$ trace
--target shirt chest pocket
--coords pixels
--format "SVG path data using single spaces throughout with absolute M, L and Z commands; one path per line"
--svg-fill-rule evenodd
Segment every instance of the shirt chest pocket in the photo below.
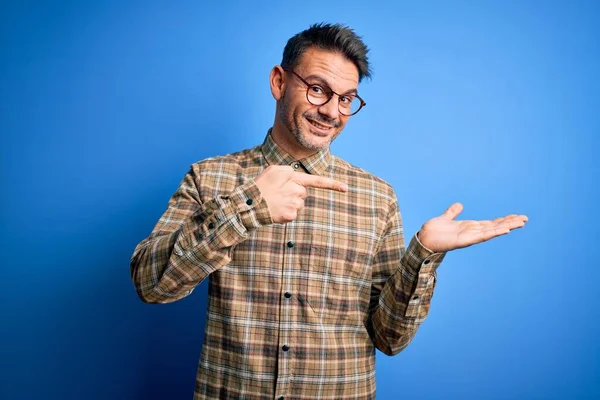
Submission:
M 325 323 L 329 322 L 334 323 L 341 320 L 354 319 L 362 312 L 367 311 L 370 293 L 371 271 L 368 241 L 348 240 L 344 243 L 340 243 L 336 246 L 327 247 L 320 244 L 311 244 L 308 255 L 301 259 L 302 272 L 300 279 L 300 293 L 310 307 Z

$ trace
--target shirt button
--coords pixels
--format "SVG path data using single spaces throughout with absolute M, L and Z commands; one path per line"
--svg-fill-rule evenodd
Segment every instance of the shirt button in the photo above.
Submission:
M 290 248 L 294 247 L 294 245 L 295 245 L 293 241 L 288 241 L 287 243 L 287 247 Z
M 253 204 L 253 200 L 252 199 L 248 199 L 246 202 L 247 205 L 251 205 Z
M 289 298 L 287 299 L 291 298 L 291 293 L 289 292 L 285 292 L 284 296 L 286 297 L 284 298 Z
M 282 345 L 282 349 L 285 353 L 286 352 L 289 350 L 289 346 L 285 345 L 283 347 Z
M 212 222 L 211 221 L 208 225 L 209 230 L 210 229 L 214 229 L 215 228 L 215 224 Z
M 294 163 L 293 166 L 294 169 L 297 169 L 301 166 L 297 163 Z

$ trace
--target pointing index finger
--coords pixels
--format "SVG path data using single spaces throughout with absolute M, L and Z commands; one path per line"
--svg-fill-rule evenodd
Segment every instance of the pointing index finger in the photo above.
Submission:
M 339 181 L 326 177 L 317 176 L 299 172 L 293 173 L 292 180 L 294 182 L 305 187 L 311 187 L 324 189 L 333 190 L 341 192 L 346 192 L 348 189 L 347 185 Z

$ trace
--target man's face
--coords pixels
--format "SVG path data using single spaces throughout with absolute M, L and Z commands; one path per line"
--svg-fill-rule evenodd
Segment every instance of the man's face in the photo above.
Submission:
M 284 94 L 279 103 L 279 117 L 281 122 L 286 129 L 302 147 L 308 150 L 318 151 L 327 148 L 330 144 L 341 132 L 349 117 L 339 114 L 339 97 L 334 94 L 332 99 L 324 105 L 316 106 L 307 101 L 307 85 L 291 72 L 285 72 L 287 85 Z M 340 54 L 312 47 L 301 56 L 300 60 L 293 70 L 311 85 L 327 86 L 337 93 L 344 94 L 358 89 L 358 71 L 355 65 Z

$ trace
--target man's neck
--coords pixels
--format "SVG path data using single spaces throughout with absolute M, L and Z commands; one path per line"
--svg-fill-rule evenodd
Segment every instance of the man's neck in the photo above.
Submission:
M 299 160 L 306 158 L 318 152 L 319 151 L 314 150 L 310 150 L 303 147 L 295 138 L 291 133 L 283 132 L 275 126 L 274 126 L 271 132 L 272 137 L 274 142 L 283 150 L 294 158 L 294 159 Z

